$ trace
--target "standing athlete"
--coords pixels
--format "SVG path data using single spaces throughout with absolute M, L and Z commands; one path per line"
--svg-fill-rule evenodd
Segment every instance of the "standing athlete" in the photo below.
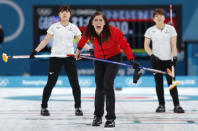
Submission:
M 138 68 L 139 64 L 135 62 L 133 54 L 131 49 L 127 41 L 124 37 L 122 32 L 117 28 L 109 25 L 106 16 L 101 12 L 95 12 L 91 17 L 89 21 L 89 23 L 78 44 L 78 45 L 75 57 L 76 57 L 77 60 L 80 54 L 80 50 L 84 47 L 85 43 L 89 40 L 91 41 L 94 47 L 94 56 L 97 58 L 101 59 L 105 59 L 118 62 L 121 62 L 122 58 L 122 57 L 121 53 L 123 49 L 128 59 L 132 65 L 134 69 Z M 100 126 L 102 123 L 102 117 L 104 113 L 104 103 L 106 100 L 106 109 L 107 113 L 105 117 L 106 118 L 105 127 L 115 127 L 115 123 L 114 120 L 116 119 L 115 110 L 115 102 L 114 85 L 114 81 L 117 73 L 119 69 L 119 65 L 101 62 L 99 61 L 94 61 L 95 80 L 96 84 L 95 97 L 95 104 L 94 119 L 92 123 L 92 126 Z
M 177 60 L 177 45 L 176 47 L 177 39 L 177 34 L 173 26 L 164 23 L 165 19 L 165 13 L 163 9 L 159 8 L 158 8 L 154 10 L 153 15 L 153 19 L 155 23 L 155 25 L 147 29 L 145 34 L 144 47 L 149 56 L 151 56 L 151 62 L 152 68 L 165 71 L 168 67 L 170 70 L 172 65 L 176 66 Z M 163 79 L 163 75 L 158 73 L 154 73 L 155 82 L 156 86 L 156 91 L 159 103 L 159 105 L 156 110 L 156 112 L 165 112 L 165 103 L 164 94 Z M 172 97 L 174 106 L 174 112 L 177 113 L 184 113 L 184 111 L 180 105 L 179 103 L 178 92 L 177 87 L 176 87 L 169 91 Z M 169 86 L 172 84 L 172 79 L 170 76 L 166 75 L 167 82 Z M 150 44 L 152 40 L 152 49 L 150 48 Z
M 76 61 L 74 57 L 67 57 L 67 54 L 74 54 L 74 52 L 73 41 L 75 36 L 79 41 L 81 37 L 81 33 L 77 26 L 69 22 L 69 21 L 71 14 L 70 7 L 68 6 L 61 6 L 59 9 L 59 13 L 58 13 L 60 20 L 60 21 L 51 25 L 47 31 L 47 34 L 43 41 L 39 44 L 37 48 L 31 53 L 30 58 L 31 59 L 48 44 L 51 38 L 53 37 L 54 39 L 51 51 L 52 56 L 49 61 L 49 65 L 48 80 L 46 85 L 43 91 L 43 94 L 41 108 L 41 115 L 44 116 L 49 116 L 50 114 L 47 108 L 48 106 L 48 101 L 51 94 L 52 90 L 56 83 L 62 66 L 64 66 L 64 68 L 68 76 L 70 84 L 72 88 L 75 104 L 74 106 L 75 110 L 75 115 L 80 116 L 84 115 L 81 109 L 81 92 L 78 79 L 77 72 Z M 86 45 L 85 49 L 89 50 L 89 46 L 87 45 Z

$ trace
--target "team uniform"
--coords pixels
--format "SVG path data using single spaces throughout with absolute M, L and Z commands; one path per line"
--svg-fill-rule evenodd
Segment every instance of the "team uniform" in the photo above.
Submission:
M 80 108 L 81 106 L 81 92 L 78 80 L 76 61 L 74 57 L 68 57 L 67 54 L 74 54 L 73 40 L 75 36 L 77 36 L 81 35 L 81 32 L 75 24 L 70 23 L 66 26 L 61 25 L 59 21 L 56 23 L 52 24 L 46 32 L 52 35 L 53 35 L 53 43 L 51 51 L 51 55 L 54 56 L 50 58 L 49 63 L 48 81 L 43 91 L 43 94 L 41 107 L 43 108 L 47 108 L 48 106 L 47 104 L 53 88 L 55 85 L 57 81 L 62 66 L 64 66 L 64 68 L 68 76 L 70 84 L 72 88 L 75 103 L 74 107 L 76 108 Z
M 147 29 L 144 36 L 147 38 L 151 39 L 152 43 L 152 54 L 158 58 L 159 58 L 159 60 L 153 61 L 151 59 L 151 62 L 152 68 L 160 70 L 166 71 L 167 68 L 171 69 L 172 63 L 171 61 L 173 57 L 172 55 L 171 46 L 171 38 L 177 36 L 177 34 L 173 26 L 165 24 L 165 27 L 162 29 L 158 29 L 155 25 Z M 155 82 L 156 86 L 156 91 L 159 103 L 159 105 L 161 105 L 165 106 L 164 92 L 163 83 L 163 75 L 159 73 L 154 73 Z M 175 107 L 179 105 L 179 103 L 177 87 L 176 87 L 171 90 L 170 91 L 173 101 Z M 169 86 L 172 84 L 172 79 L 170 76 L 166 75 L 167 82 Z
M 119 66 L 115 64 L 111 64 L 98 61 L 94 61 L 95 80 L 96 84 L 95 99 L 95 108 L 94 115 L 97 117 L 93 118 L 98 122 L 98 124 L 94 124 L 92 123 L 93 126 L 97 126 L 101 124 L 102 123 L 101 119 L 104 113 L 104 102 L 106 98 L 106 109 L 107 113 L 105 117 L 106 117 L 107 120 L 113 120 L 113 122 L 116 118 L 115 111 L 115 102 L 114 85 L 114 81 L 117 73 L 119 69 Z M 129 60 L 134 58 L 133 54 L 129 45 L 126 40 L 123 36 L 122 32 L 118 29 L 112 26 L 110 26 L 110 31 L 111 35 L 109 39 L 106 41 L 102 41 L 103 36 L 102 32 L 101 35 L 97 37 L 89 38 L 91 41 L 94 47 L 94 56 L 97 58 L 101 59 L 105 59 L 118 62 L 121 62 L 122 58 L 121 52 L 123 49 L 128 59 Z M 83 48 L 83 47 L 88 40 L 84 35 L 83 36 L 79 42 L 77 48 L 79 49 Z

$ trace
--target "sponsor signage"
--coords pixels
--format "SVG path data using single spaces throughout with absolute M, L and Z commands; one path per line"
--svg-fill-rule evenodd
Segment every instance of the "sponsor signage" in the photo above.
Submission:
M 0 88 L 10 88 L 15 87 L 26 88 L 39 87 L 37 88 L 43 87 L 46 85 L 47 81 L 47 76 L 33 76 L 29 77 L 15 76 L 6 76 L 4 77 L 0 77 Z M 113 87 L 118 88 L 137 87 L 155 87 L 155 84 L 153 76 L 142 76 L 136 85 L 133 82 L 133 77 L 131 76 L 117 76 L 114 84 L 115 86 Z M 177 80 L 181 83 L 177 86 L 182 87 L 198 87 L 198 77 L 196 76 L 179 76 L 178 75 Z M 94 76 L 79 76 L 79 82 L 81 87 L 93 87 L 97 86 L 95 84 Z M 57 79 L 56 87 L 70 87 L 69 81 L 67 77 L 68 76 L 60 76 L 58 80 Z M 165 78 L 164 77 L 164 82 L 165 86 L 163 87 L 168 87 L 167 83 Z

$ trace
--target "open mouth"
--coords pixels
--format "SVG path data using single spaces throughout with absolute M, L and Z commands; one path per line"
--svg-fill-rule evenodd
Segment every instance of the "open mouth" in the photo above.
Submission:
M 96 29 L 99 30 L 103 27 L 100 26 L 96 26 Z

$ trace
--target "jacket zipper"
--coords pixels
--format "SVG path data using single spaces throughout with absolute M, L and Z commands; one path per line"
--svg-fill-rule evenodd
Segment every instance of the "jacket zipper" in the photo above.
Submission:
M 104 58 L 105 60 L 104 49 L 102 47 L 101 34 L 98 39 L 99 43 L 103 53 Z

